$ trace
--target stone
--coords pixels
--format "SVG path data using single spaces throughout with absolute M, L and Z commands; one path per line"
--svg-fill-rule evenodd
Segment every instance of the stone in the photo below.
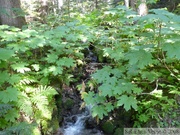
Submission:
M 114 133 L 113 135 L 124 135 L 124 131 L 123 128 L 117 128 Z
M 70 98 L 67 98 L 64 102 L 64 108 L 67 109 L 72 109 L 74 105 L 74 101 Z
M 114 132 L 115 127 L 112 121 L 108 120 L 102 124 L 102 129 L 105 134 L 113 134 Z

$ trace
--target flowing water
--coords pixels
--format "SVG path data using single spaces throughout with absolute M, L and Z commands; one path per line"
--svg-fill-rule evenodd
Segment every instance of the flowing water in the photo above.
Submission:
M 94 128 L 92 129 L 87 129 L 86 126 L 86 122 L 88 119 L 92 119 L 89 109 L 90 108 L 86 108 L 85 111 L 80 114 L 73 115 L 69 117 L 65 118 L 64 123 L 63 131 L 63 135 L 103 135 L 99 130 Z
M 61 134 L 58 135 L 103 135 L 103 134 L 96 126 L 95 122 L 92 122 L 93 119 L 90 112 L 91 108 L 91 106 L 88 106 L 80 113 L 73 115 L 67 116 L 64 118 L 63 127 L 61 130 Z M 91 64 L 91 62 L 95 63 L 97 62 L 97 58 L 89 48 L 87 50 L 88 52 L 86 57 L 89 61 Z M 92 121 L 89 123 L 91 126 L 91 128 L 87 126 L 87 121 Z M 91 68 L 93 67 L 92 65 Z

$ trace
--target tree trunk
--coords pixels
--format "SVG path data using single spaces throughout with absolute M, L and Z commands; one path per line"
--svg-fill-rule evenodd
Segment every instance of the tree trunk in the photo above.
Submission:
M 124 0 L 125 5 L 128 9 L 129 7 L 129 0 Z
M 21 28 L 25 23 L 26 25 L 25 21 L 25 17 L 23 16 L 22 15 L 23 12 L 22 11 L 20 5 L 20 0 L 0 0 L 0 24 L 7 24 L 5 25 L 13 26 Z
M 137 10 L 139 15 L 142 16 L 144 16 L 148 14 L 148 8 L 146 4 L 146 0 L 141 0 L 141 4 L 138 6 L 138 10 Z
M 98 0 L 95 0 L 95 8 L 98 9 Z
M 137 0 L 130 0 L 130 4 L 131 8 L 135 10 L 136 12 L 136 8 Z

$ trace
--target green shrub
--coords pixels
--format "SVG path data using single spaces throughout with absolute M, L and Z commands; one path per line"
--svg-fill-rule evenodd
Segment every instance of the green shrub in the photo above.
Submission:
M 174 108 L 178 108 L 177 103 L 174 98 L 179 92 L 179 84 L 180 79 L 179 72 L 180 67 L 179 62 L 180 57 L 179 53 L 180 47 L 180 17 L 165 10 L 151 10 L 149 15 L 142 17 L 137 16 L 133 11 L 128 10 L 123 7 L 118 7 L 103 13 L 94 19 L 94 14 L 91 15 L 94 20 L 92 25 L 96 27 L 94 34 L 98 37 L 94 43 L 95 52 L 103 51 L 102 56 L 109 61 L 102 61 L 107 63 L 103 68 L 98 70 L 92 74 L 92 78 L 89 84 L 91 91 L 82 92 L 82 97 L 86 104 L 93 104 L 92 113 L 93 116 L 102 119 L 116 109 L 122 106 L 127 111 L 134 109 L 137 114 L 133 116 L 135 122 L 134 126 L 137 127 L 142 126 L 149 121 L 155 120 L 159 125 L 161 117 L 162 119 Z M 164 127 L 161 123 L 159 127 Z

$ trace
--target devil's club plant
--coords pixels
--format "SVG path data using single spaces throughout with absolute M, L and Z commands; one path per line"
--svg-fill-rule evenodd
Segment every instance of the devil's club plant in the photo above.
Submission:
M 94 44 L 95 49 L 94 50 L 107 61 L 101 61 L 110 64 L 98 70 L 92 75 L 92 79 L 89 83 L 91 87 L 91 91 L 82 93 L 82 97 L 87 104 L 91 104 L 93 106 L 92 111 L 92 115 L 101 119 L 121 106 L 127 111 L 134 109 L 137 113 L 137 115 L 133 116 L 135 122 L 134 126 L 142 126 L 149 121 L 155 120 L 162 128 L 166 126 L 158 122 L 174 109 L 178 107 L 175 97 L 179 94 L 179 85 L 180 78 L 179 74 L 180 66 L 179 62 L 180 58 L 179 49 L 180 51 L 180 17 L 164 10 L 151 10 L 147 16 L 141 17 L 134 15 L 132 11 L 119 7 L 103 13 L 92 22 L 98 22 L 91 25 L 96 26 L 96 31 L 95 33 L 98 38 Z M 175 118 L 170 117 L 171 120 L 175 120 Z M 100 54 L 97 52 L 103 52 Z

